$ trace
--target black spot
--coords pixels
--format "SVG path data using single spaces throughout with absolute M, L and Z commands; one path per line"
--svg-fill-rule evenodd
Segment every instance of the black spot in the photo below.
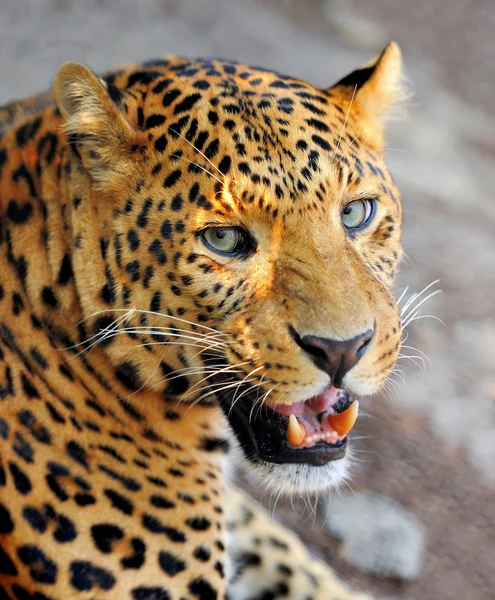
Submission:
M 332 151 L 332 147 L 328 142 L 318 135 L 316 135 L 316 134 L 312 136 L 312 141 L 316 144 L 323 149 L 327 151 Z
M 150 311 L 154 312 L 158 312 L 160 311 L 161 301 L 161 293 L 159 290 L 154 293 L 150 305 Z
M 209 121 L 212 125 L 216 125 L 217 124 L 219 119 L 218 115 L 219 114 L 214 111 L 209 111 L 208 115 L 208 119 Z
M 163 184 L 164 189 L 165 188 L 170 188 L 174 186 L 178 181 L 181 177 L 182 173 L 180 169 L 177 169 L 169 174 L 166 178 Z
M 12 447 L 18 456 L 22 458 L 25 462 L 29 463 L 33 463 L 34 452 L 32 447 L 23 436 L 17 431 L 14 436 L 15 442 Z
M 181 95 L 181 91 L 177 89 L 171 89 L 173 90 L 168 90 L 164 95 L 162 101 L 162 105 L 167 108 L 171 104 Z M 155 89 L 158 87 L 157 85 Z
M 19 558 L 23 564 L 30 567 L 30 576 L 35 582 L 49 584 L 53 584 L 56 582 L 57 572 L 57 567 L 56 563 L 47 557 L 41 549 L 34 545 L 30 544 L 19 548 L 17 552 Z
M 181 491 L 177 493 L 178 500 L 179 499 L 186 503 L 190 505 L 194 505 L 195 501 L 193 497 L 186 493 L 182 491 Z
M 201 94 L 197 93 L 188 96 L 175 106 L 174 111 L 174 115 L 176 115 L 190 110 L 201 98 Z
M 204 90 L 206 90 L 210 88 L 210 83 L 206 80 L 198 80 L 194 82 L 193 87 L 197 89 Z
M 167 409 L 164 413 L 164 417 L 169 420 L 171 421 L 175 421 L 180 419 L 181 418 L 180 414 L 170 409 Z
M 215 569 L 219 574 L 221 578 L 224 578 L 224 570 L 223 563 L 220 561 L 216 561 L 214 567 Z
M 162 237 L 166 239 L 170 239 L 173 229 L 172 224 L 169 220 L 165 220 L 167 221 L 164 221 L 161 227 L 161 233 Z
M 66 450 L 69 456 L 78 463 L 83 466 L 87 469 L 90 469 L 87 460 L 86 451 L 77 441 L 71 441 L 66 444 Z
M 215 139 L 206 148 L 204 153 L 207 158 L 210 159 L 214 158 L 218 153 L 219 147 L 219 140 Z
M 77 531 L 74 523 L 67 517 L 63 515 L 58 515 L 57 520 L 58 524 L 53 534 L 55 540 L 60 543 L 65 543 L 72 542 L 77 536 Z
M 146 119 L 146 121 L 144 127 L 145 129 L 149 129 L 160 126 L 164 123 L 166 119 L 164 115 L 155 114 L 150 116 Z
M 12 476 L 14 480 L 14 484 L 16 489 L 20 494 L 25 495 L 31 491 L 32 487 L 31 483 L 27 475 L 13 462 L 9 462 L 9 469 Z
M 175 543 L 182 543 L 186 541 L 186 537 L 184 533 L 175 528 L 164 525 L 160 520 L 153 516 L 148 514 L 144 514 L 142 520 L 143 525 L 146 529 L 152 533 L 161 534 L 165 534 L 169 540 Z
M 149 212 L 153 204 L 152 198 L 148 198 L 144 202 L 140 213 L 137 218 L 136 223 L 137 227 L 143 228 L 147 226 L 148 222 L 148 218 Z M 129 240 L 129 234 L 128 237 Z
M 65 423 L 66 421 L 65 419 L 53 405 L 51 402 L 47 401 L 46 406 L 50 415 L 50 416 L 54 422 L 59 423 Z
M 221 172 L 225 175 L 227 174 L 230 169 L 231 165 L 231 159 L 228 155 L 224 156 L 220 162 L 218 167 Z
M 159 555 L 159 563 L 162 570 L 168 575 L 172 577 L 181 572 L 185 570 L 186 564 L 181 560 L 175 556 L 165 551 L 161 551 Z
M 72 279 L 73 275 L 71 260 L 69 255 L 65 254 L 62 261 L 57 280 L 58 285 L 64 285 L 68 283 Z
M 12 295 L 12 310 L 13 314 L 17 316 L 18 315 L 24 310 L 24 303 L 22 297 L 19 293 L 15 292 Z
M 2 148 L 1 150 L 0 148 L 0 177 L 1 175 L 3 166 L 7 161 L 7 153 L 6 149 Z
M 74 500 L 78 506 L 84 507 L 85 506 L 92 505 L 96 503 L 96 500 L 92 495 L 84 493 L 79 493 L 74 496 Z
M 22 224 L 29 220 L 32 215 L 33 211 L 33 205 L 29 202 L 19 203 L 12 199 L 8 204 L 7 209 L 7 217 L 13 222 L 17 224 Z
M 19 573 L 18 572 L 13 562 L 4 549 L 0 545 L 0 574 L 15 576 Z M 0 600 L 2 600 L 2 596 L 0 592 Z M 10 597 L 6 596 L 7 600 Z
M 58 307 L 58 301 L 54 293 L 52 288 L 49 286 L 45 286 L 42 291 L 41 296 L 43 302 L 48 306 L 54 309 Z
M 312 127 L 321 132 L 327 132 L 331 131 L 327 124 L 319 120 L 315 119 L 311 118 L 313 119 L 307 119 L 306 121 L 309 126 Z
M 131 281 L 134 283 L 138 281 L 140 277 L 140 268 L 139 261 L 135 260 L 128 263 L 127 263 L 126 267 L 126 271 L 130 274 L 131 278 Z
M 196 531 L 205 531 L 211 527 L 211 522 L 204 517 L 194 517 L 186 520 L 186 524 L 191 528 Z
M 0 534 L 6 534 L 11 533 L 14 529 L 14 524 L 9 511 L 1 502 L 0 504 Z
M 205 562 L 209 560 L 211 555 L 211 552 L 209 548 L 203 545 L 204 546 L 199 546 L 195 549 L 194 553 L 194 557 L 203 562 Z
M 132 515 L 134 510 L 134 506 L 131 500 L 119 493 L 111 489 L 105 489 L 104 492 L 106 496 L 111 500 L 112 506 L 123 513 L 127 515 Z
M 113 337 L 107 334 L 110 329 L 111 331 L 115 321 L 111 316 L 101 316 L 96 318 L 93 324 L 93 331 L 94 335 L 99 337 L 98 345 L 103 348 L 109 345 L 113 341 Z
M 19 146 L 22 147 L 27 144 L 27 142 L 34 138 L 40 127 L 42 122 L 42 118 L 38 116 L 34 121 L 25 123 L 17 129 L 16 134 L 16 140 Z
M 139 237 L 136 231 L 132 229 L 130 229 L 127 234 L 127 238 L 129 245 L 130 250 L 133 251 L 137 250 L 139 246 L 140 242 Z
M 217 593 L 210 583 L 201 577 L 198 577 L 192 581 L 189 585 L 189 591 L 200 600 L 217 600 Z
M 4 419 L 0 418 L 0 437 L 1 437 L 5 440 L 9 439 L 8 438 L 9 432 L 9 426 L 7 422 Z
M 40 395 L 37 389 L 34 385 L 28 378 L 23 371 L 21 374 L 21 381 L 22 387 L 24 392 L 28 398 L 40 398 Z
M 38 423 L 36 418 L 31 411 L 27 410 L 18 412 L 18 419 L 20 423 L 29 429 L 34 438 L 38 441 L 42 443 L 48 444 L 51 442 L 51 438 L 50 434 L 46 428 L 42 424 Z
M 141 384 L 139 376 L 139 370 L 137 366 L 130 361 L 124 361 L 119 364 L 115 371 L 115 374 L 118 380 L 126 387 L 131 390 L 137 390 Z
M 70 584 L 76 589 L 80 591 L 87 591 L 92 590 L 95 586 L 103 590 L 109 590 L 114 586 L 116 581 L 111 572 L 103 569 L 94 565 L 88 561 L 73 561 L 70 566 L 71 578 Z
M 229 449 L 229 444 L 228 440 L 221 438 L 217 438 L 205 437 L 200 441 L 199 449 L 209 452 L 220 451 L 226 453 Z
M 133 600 L 171 600 L 171 598 L 167 591 L 162 588 L 154 587 L 140 587 L 132 589 L 132 593 L 131 591 Z
M 288 544 L 276 538 L 270 536 L 269 540 L 272 545 L 276 548 L 287 551 L 289 550 L 289 548 Z
M 133 552 L 131 556 L 122 558 L 120 562 L 124 570 L 125 569 L 139 569 L 143 565 L 145 561 L 145 557 L 146 547 L 143 541 L 139 538 L 132 538 L 130 541 Z
M 100 250 L 102 258 L 105 260 L 107 255 L 109 243 L 109 240 L 104 238 L 100 238 Z
M 167 136 L 164 134 L 162 135 L 156 139 L 155 144 L 155 150 L 158 152 L 163 152 L 165 151 L 168 144 Z
M 56 476 L 52 472 L 46 476 L 46 480 L 47 484 L 51 490 L 61 502 L 68 500 L 69 496 L 63 487 L 58 483 Z
M 157 508 L 166 509 L 170 509 L 175 507 L 175 503 L 171 501 L 160 495 L 152 495 L 150 498 L 150 504 Z
M 165 394 L 179 395 L 184 393 L 189 387 L 189 383 L 186 377 L 182 376 L 177 376 L 167 382 L 167 386 L 164 391 Z M 176 371 L 167 363 L 161 360 L 160 367 L 164 377 L 167 377 L 173 374 Z
M 147 479 L 147 480 L 154 485 L 161 488 L 167 488 L 168 486 L 166 482 L 162 479 L 154 476 L 149 476 L 148 474 Z M 166 458 L 166 456 L 163 457 Z
M 129 477 L 124 476 L 107 467 L 104 465 L 99 465 L 99 470 L 104 473 L 108 475 L 112 478 L 120 482 L 127 490 L 132 491 L 139 491 L 141 488 L 141 484 L 134 479 Z
M 95 525 L 91 527 L 91 534 L 96 547 L 103 553 L 111 553 L 113 549 L 112 546 L 115 541 L 120 540 L 124 537 L 124 532 L 120 527 L 110 524 L 101 524 L 99 525 Z
M 171 209 L 174 211 L 180 211 L 183 205 L 183 200 L 181 194 L 177 194 L 173 199 L 171 203 Z
M 116 296 L 115 294 L 114 287 L 108 283 L 107 283 L 102 287 L 100 295 L 101 299 L 106 303 L 104 304 L 110 305 L 114 304 L 116 300 Z
M 30 355 L 33 360 L 40 368 L 44 370 L 48 367 L 48 363 L 45 357 L 34 347 L 33 346 L 30 350 Z

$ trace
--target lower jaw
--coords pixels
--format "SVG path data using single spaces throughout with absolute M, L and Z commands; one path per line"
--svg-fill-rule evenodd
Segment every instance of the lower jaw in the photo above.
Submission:
M 321 467 L 333 461 L 339 461 L 345 457 L 347 448 L 347 438 L 345 437 L 332 444 L 320 441 L 309 447 L 294 447 L 287 442 L 287 423 L 284 417 L 266 407 L 266 415 L 262 409 L 256 419 L 252 419 L 252 402 L 248 402 L 249 393 L 242 397 L 245 402 L 237 402 L 232 406 L 231 399 L 228 395 L 220 396 L 220 403 L 246 457 L 251 462 L 264 462 L 278 464 L 304 464 L 315 467 Z

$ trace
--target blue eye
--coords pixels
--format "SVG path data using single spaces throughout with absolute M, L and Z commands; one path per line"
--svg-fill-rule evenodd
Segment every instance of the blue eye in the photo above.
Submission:
M 342 222 L 345 228 L 351 231 L 360 229 L 371 221 L 375 213 L 376 199 L 364 199 L 353 201 L 346 205 L 342 211 L 341 216 Z

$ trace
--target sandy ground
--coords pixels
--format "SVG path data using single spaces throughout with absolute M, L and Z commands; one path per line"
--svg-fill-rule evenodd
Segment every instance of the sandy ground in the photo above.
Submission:
M 406 212 L 404 242 L 408 256 L 398 282 L 398 293 L 407 285 L 415 292 L 439 278 L 435 287 L 444 291 L 425 305 L 423 313 L 437 315 L 446 325 L 427 318 L 410 325 L 407 345 L 420 349 L 430 360 L 424 375 L 410 360 L 403 360 L 407 386 L 401 383 L 392 400 L 376 398 L 364 404 L 370 418 L 360 420 L 359 460 L 352 488 L 380 490 L 392 496 L 421 519 L 428 531 L 424 570 L 418 581 L 406 584 L 367 577 L 345 565 L 337 542 L 326 535 L 321 514 L 303 524 L 289 505 L 279 504 L 280 514 L 351 581 L 379 595 L 415 600 L 492 599 L 495 586 L 495 299 L 495 205 L 492 180 L 495 163 L 495 127 L 489 116 L 495 106 L 494 47 L 495 6 L 491 0 L 421 1 L 394 0 L 310 1 L 280 0 L 84 0 L 0 0 L 0 102 L 46 89 L 59 63 L 76 59 L 100 71 L 124 61 L 145 59 L 166 53 L 219 56 L 271 67 L 325 87 L 378 52 L 390 36 L 403 44 L 408 74 L 415 90 L 407 121 L 390 124 L 389 164 L 402 190 Z

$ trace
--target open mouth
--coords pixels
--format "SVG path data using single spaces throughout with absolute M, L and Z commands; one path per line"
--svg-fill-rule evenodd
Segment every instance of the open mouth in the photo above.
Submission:
M 265 402 L 261 407 L 255 402 L 259 400 L 257 389 L 242 386 L 233 393 L 229 389 L 218 393 L 221 405 L 248 459 L 255 461 L 265 461 L 275 463 L 300 463 L 321 466 L 331 461 L 341 459 L 346 455 L 347 435 L 355 424 L 358 414 L 358 402 L 352 400 L 348 391 L 333 387 L 305 401 L 290 405 Z

